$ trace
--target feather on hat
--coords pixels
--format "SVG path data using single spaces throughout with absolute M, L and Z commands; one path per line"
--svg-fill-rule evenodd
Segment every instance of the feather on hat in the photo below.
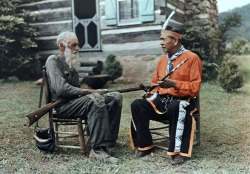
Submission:
M 180 33 L 174 32 L 176 31 L 170 31 L 172 30 L 167 28 L 170 20 L 173 15 L 175 14 L 175 10 L 171 12 L 171 13 L 168 17 L 166 21 L 165 21 L 161 30 L 161 35 L 165 36 L 169 36 L 174 37 L 180 39 L 182 39 L 182 34 Z

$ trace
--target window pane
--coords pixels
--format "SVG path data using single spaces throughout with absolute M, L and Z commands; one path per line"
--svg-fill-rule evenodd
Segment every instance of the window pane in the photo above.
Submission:
M 139 0 L 120 0 L 122 1 L 118 1 L 118 15 L 119 23 L 129 23 L 138 22 L 140 21 L 139 14 Z
M 93 18 L 96 13 L 96 1 L 94 0 L 74 0 L 74 8 L 75 14 L 78 18 L 79 19 L 84 19 Z

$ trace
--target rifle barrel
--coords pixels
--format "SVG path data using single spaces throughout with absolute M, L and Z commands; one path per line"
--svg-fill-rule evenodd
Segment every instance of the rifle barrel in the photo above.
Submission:
M 60 100 L 57 101 L 52 103 L 52 102 L 47 104 L 44 106 L 26 115 L 29 119 L 29 127 L 34 123 L 37 121 L 48 112 L 56 106 L 62 101 Z
M 144 90 L 140 87 L 131 87 L 133 88 L 122 89 L 112 90 L 107 92 L 112 92 L 116 91 L 121 93 L 132 92 L 133 91 Z

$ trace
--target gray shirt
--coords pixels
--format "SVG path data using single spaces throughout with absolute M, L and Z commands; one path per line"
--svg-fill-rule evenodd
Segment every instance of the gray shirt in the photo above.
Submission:
M 79 80 L 79 76 L 76 70 L 72 69 L 69 68 L 69 67 L 65 61 L 65 59 L 57 55 L 52 55 L 48 57 L 48 58 L 45 65 L 48 78 L 48 80 L 52 97 L 52 101 L 54 101 L 60 99 L 71 100 L 75 98 L 77 98 L 83 95 L 82 93 L 82 89 L 80 87 Z

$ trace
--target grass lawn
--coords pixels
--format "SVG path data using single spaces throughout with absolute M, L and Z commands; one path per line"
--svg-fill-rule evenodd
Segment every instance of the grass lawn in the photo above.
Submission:
M 250 173 L 250 105 L 250 83 L 249 79 L 250 75 L 250 56 L 241 56 L 240 60 L 245 79 L 245 85 L 239 90 L 237 94 L 231 94 L 225 93 L 219 85 L 214 82 L 203 83 L 200 95 L 201 113 L 201 142 L 200 146 L 194 146 L 192 158 L 181 166 L 172 166 L 169 162 L 169 158 L 166 154 L 166 151 L 157 149 L 152 155 L 141 159 L 135 159 L 134 155 L 131 151 L 129 145 L 128 128 L 130 124 L 130 103 L 136 98 L 141 97 L 142 91 L 124 93 L 124 103 L 121 123 L 119 140 L 126 142 L 127 145 L 122 149 L 115 149 L 112 153 L 121 160 L 118 164 L 108 164 L 97 161 L 91 161 L 77 150 L 59 149 L 52 154 L 45 153 L 38 150 L 32 137 L 34 132 L 34 126 L 29 127 L 25 126 L 28 120 L 24 116 L 38 107 L 39 93 L 40 88 L 31 82 L 3 83 L 0 82 L 0 174 L 6 174 L 19 173 L 23 174 L 34 173 L 40 174 L 55 173 L 66 174 L 77 173 L 91 173 L 95 174 L 104 173 L 117 173 L 121 174 L 136 173 L 140 174 L 163 173 L 207 173 L 222 173 L 243 174 Z M 134 84 L 116 84 L 108 86 L 111 88 L 118 89 L 129 87 L 134 87 Z M 44 117 L 40 123 L 44 126 L 46 122 Z

